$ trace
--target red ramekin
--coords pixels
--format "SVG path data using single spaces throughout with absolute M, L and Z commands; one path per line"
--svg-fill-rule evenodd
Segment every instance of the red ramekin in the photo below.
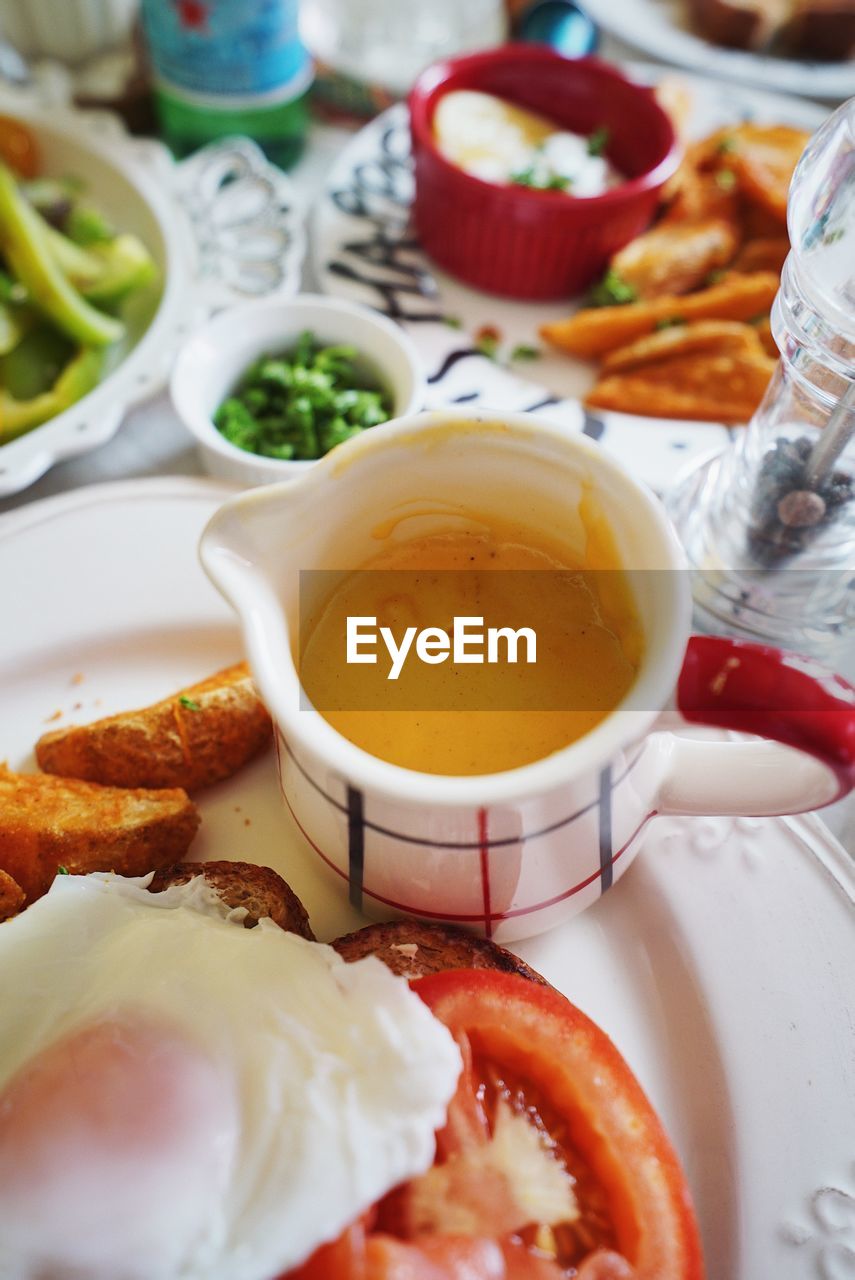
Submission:
M 678 166 L 679 150 L 673 124 L 650 90 L 627 79 L 620 71 L 593 56 L 571 61 L 544 45 L 510 44 L 499 48 L 436 63 L 420 74 L 409 99 L 415 178 L 414 222 L 421 244 L 436 263 L 460 280 L 490 293 L 522 299 L 553 299 L 575 295 L 601 275 L 610 256 L 645 229 L 654 214 L 660 190 Z M 600 196 L 576 199 L 564 193 L 487 182 L 464 172 L 441 155 L 433 139 L 433 114 L 441 96 L 458 89 L 476 90 L 500 96 L 552 119 L 558 126 L 586 136 L 604 125 L 609 131 L 608 158 L 628 180 Z

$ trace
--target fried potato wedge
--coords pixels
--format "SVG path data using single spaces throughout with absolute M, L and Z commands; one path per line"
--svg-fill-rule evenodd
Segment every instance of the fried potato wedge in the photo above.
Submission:
M 751 320 L 769 309 L 779 286 L 778 276 L 770 271 L 746 275 L 737 275 L 709 288 L 684 296 L 667 296 L 640 302 L 607 307 L 585 309 L 566 319 L 541 326 L 540 333 L 543 339 L 566 353 L 586 358 L 595 358 L 653 332 L 662 321 L 687 322 L 698 319 Z
M 789 239 L 785 236 L 752 239 L 743 244 L 730 266 L 729 270 L 745 274 L 760 271 L 773 271 L 780 274 L 790 248 Z
M 808 132 L 785 125 L 767 126 L 746 123 L 737 126 L 731 131 L 734 141 L 730 163 L 737 175 L 740 187 L 746 196 L 781 222 L 785 223 L 789 186 L 796 166 L 811 136 Z
M 4 921 L 19 913 L 23 908 L 26 900 L 26 896 L 23 890 L 14 878 L 5 871 L 0 870 L 0 921 Z
M 143 875 L 159 867 L 183 859 L 200 823 L 200 815 L 185 791 L 178 789 L 158 790 L 120 789 L 69 778 L 59 778 L 44 774 L 16 774 L 0 764 L 0 867 L 19 884 L 29 902 L 46 891 L 61 866 L 71 873 L 84 874 L 93 871 L 111 871 L 130 876 Z
M 228 777 L 271 742 L 271 719 L 256 693 L 245 662 L 223 670 L 151 706 L 102 719 L 90 724 L 55 730 L 43 735 L 35 746 L 38 765 L 47 773 L 114 786 L 156 788 L 181 787 L 191 792 Z
M 664 211 L 660 225 L 672 225 L 687 222 L 697 222 L 717 218 L 738 225 L 740 221 L 741 202 L 735 176 L 726 181 L 718 171 L 705 172 L 690 168 Z
M 754 326 L 759 340 L 767 356 L 777 361 L 780 354 L 772 332 L 770 318 L 767 316 L 757 322 Z
M 759 405 L 775 367 L 775 361 L 768 358 L 735 353 L 721 354 L 697 354 L 607 375 L 594 386 L 584 400 L 588 406 L 633 414 L 666 418 L 693 419 L 732 423 L 746 423 Z
M 737 353 L 763 357 L 765 350 L 756 330 L 752 325 L 737 321 L 706 320 L 671 326 L 639 339 L 635 342 L 611 352 L 603 361 L 602 372 L 607 373 L 627 370 L 698 353 Z
M 742 233 L 736 222 L 723 218 L 715 217 L 695 222 L 681 222 L 661 224 L 630 242 L 612 258 L 610 268 L 642 299 L 684 294 L 705 283 L 710 272 L 727 265 L 738 251 Z

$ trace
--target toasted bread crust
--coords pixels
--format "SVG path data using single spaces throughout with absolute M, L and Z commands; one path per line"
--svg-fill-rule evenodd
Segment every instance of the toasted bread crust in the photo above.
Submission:
M 5 871 L 0 870 L 0 921 L 10 918 L 22 910 L 26 895 L 16 880 Z
M 491 969 L 519 975 L 542 985 L 549 985 L 544 978 L 519 958 L 493 942 L 449 925 L 422 922 L 415 920 L 401 920 L 372 924 L 334 940 L 332 945 L 347 962 L 375 954 L 396 974 L 409 978 L 460 968 Z
M 231 775 L 271 742 L 271 719 L 257 695 L 245 662 L 225 669 L 153 705 L 102 719 L 89 724 L 51 731 L 41 737 L 35 747 L 38 764 L 47 773 L 121 787 L 202 789 Z
M 72 873 L 83 874 L 93 871 L 112 871 L 129 876 L 139 876 L 183 857 L 200 823 L 199 812 L 183 790 L 120 789 L 69 778 L 58 778 L 43 774 L 17 774 L 0 765 L 0 867 L 17 882 L 30 902 L 48 889 L 60 865 Z
M 305 908 L 286 882 L 271 868 L 243 862 L 209 861 L 198 863 L 181 862 L 158 869 L 149 885 L 149 893 L 162 892 L 173 884 L 184 884 L 201 874 L 228 907 L 246 909 L 245 927 L 254 927 L 261 918 L 269 917 L 285 931 L 293 932 L 310 941 L 315 940 Z

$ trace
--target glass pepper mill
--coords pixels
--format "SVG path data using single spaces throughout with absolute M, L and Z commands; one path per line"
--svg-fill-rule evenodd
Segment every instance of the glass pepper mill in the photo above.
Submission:
M 770 320 L 781 358 L 763 401 L 748 426 L 723 453 L 696 466 L 668 497 L 668 506 L 687 553 L 692 574 L 697 628 L 733 634 L 815 656 L 852 678 L 855 667 L 855 97 L 838 109 L 811 140 L 794 174 L 788 205 L 788 227 L 791 246 Z

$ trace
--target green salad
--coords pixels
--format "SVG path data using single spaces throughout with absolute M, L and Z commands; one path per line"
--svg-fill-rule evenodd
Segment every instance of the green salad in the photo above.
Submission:
M 228 442 L 252 454 L 284 460 L 315 460 L 337 445 L 369 428 L 385 422 L 391 417 L 392 399 L 354 347 L 346 345 L 322 345 L 312 331 L 303 332 L 293 349 L 281 355 L 263 355 L 248 368 L 231 394 L 217 409 L 213 422 Z
M 157 268 L 146 246 L 135 236 L 115 230 L 75 182 L 43 178 L 21 179 L 0 161 L 0 446 L 63 412 L 95 387 L 103 374 L 109 350 L 126 335 L 120 310 L 127 299 L 157 278 Z

